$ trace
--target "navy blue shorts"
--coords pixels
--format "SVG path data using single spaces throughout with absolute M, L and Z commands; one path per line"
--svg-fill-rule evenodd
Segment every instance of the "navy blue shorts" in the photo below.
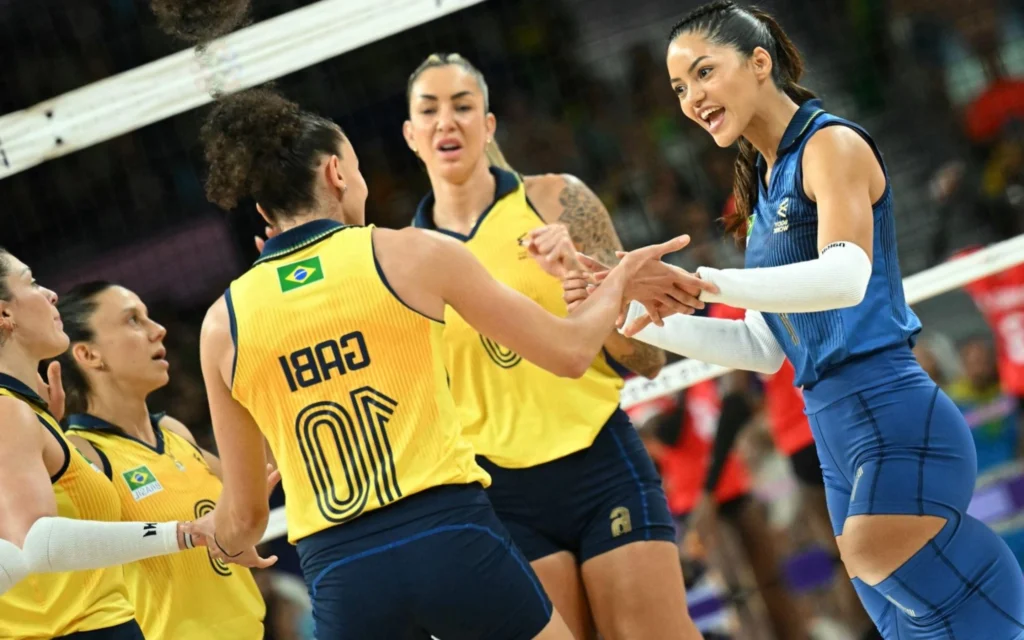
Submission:
M 973 493 L 977 471 L 975 447 L 969 427 L 955 405 L 918 366 L 907 348 L 906 353 L 884 354 L 868 359 L 863 366 L 872 366 L 876 376 L 885 372 L 899 373 L 899 378 L 888 377 L 884 384 L 859 390 L 838 399 L 829 398 L 823 403 L 821 394 L 804 390 L 808 416 L 821 464 L 829 510 L 835 535 L 841 535 L 846 517 L 865 514 L 928 515 L 949 518 L 956 513 L 965 513 Z
M 133 620 L 113 627 L 82 632 L 78 632 L 65 636 L 61 636 L 58 640 L 145 640 L 142 630 L 136 621 Z
M 371 637 L 392 640 L 428 640 L 432 635 L 447 640 L 474 640 L 482 638 L 501 640 L 530 640 L 540 633 L 551 619 L 552 606 L 529 565 L 494 512 L 481 486 L 474 484 L 433 488 L 298 541 L 297 549 L 312 601 L 317 637 L 323 640 L 363 640 Z
M 513 469 L 499 467 L 481 456 L 476 460 L 492 476 L 492 484 L 487 490 L 491 503 L 517 545 L 531 562 L 561 551 L 572 552 L 581 564 L 589 559 L 633 542 L 649 540 L 675 541 L 675 529 L 659 476 L 643 444 L 626 414 L 617 408 L 589 448 L 534 467 Z

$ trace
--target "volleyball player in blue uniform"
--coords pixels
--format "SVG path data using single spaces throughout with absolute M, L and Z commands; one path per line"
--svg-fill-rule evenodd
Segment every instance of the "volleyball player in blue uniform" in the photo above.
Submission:
M 918 366 L 910 350 L 921 325 L 905 301 L 897 256 L 891 190 L 882 159 L 872 139 L 861 127 L 824 111 L 820 102 L 798 84 L 803 64 L 796 49 L 772 17 L 723 1 L 700 7 L 673 28 L 666 60 L 683 113 L 705 128 L 722 148 L 739 140 L 736 180 L 737 215 L 728 226 L 747 240 L 746 269 L 699 269 L 697 274 L 717 285 L 720 294 L 703 293 L 702 299 L 748 309 L 745 320 L 731 321 L 676 315 L 661 319 L 662 306 L 652 298 L 631 307 L 625 333 L 669 351 L 733 367 L 774 373 L 788 356 L 797 370 L 827 487 L 828 505 L 843 560 L 870 615 L 886 638 L 1024 639 L 1024 578 L 1010 550 L 990 529 L 966 513 L 975 482 L 976 454 L 969 429 L 953 403 Z M 674 268 L 658 264 L 637 278 L 631 298 L 643 299 L 641 290 Z M 578 281 L 566 280 L 567 302 L 586 296 Z

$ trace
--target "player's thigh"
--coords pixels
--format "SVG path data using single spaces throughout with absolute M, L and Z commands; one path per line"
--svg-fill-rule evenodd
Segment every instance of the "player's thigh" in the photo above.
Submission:
M 962 415 L 950 399 L 931 382 L 891 388 L 883 387 L 862 391 L 831 405 L 814 416 L 827 438 L 834 456 L 852 484 L 847 516 L 878 515 L 933 516 L 948 518 L 953 513 L 964 513 L 972 497 L 976 474 L 976 457 L 972 435 Z
M 661 480 L 647 451 L 628 418 L 617 413 L 605 426 L 582 458 L 576 475 L 580 478 L 571 488 L 571 494 L 567 496 L 565 510 L 571 517 L 578 550 L 577 556 L 581 565 L 596 557 L 635 542 L 676 541 L 675 521 L 669 510 Z
M 548 628 L 553 616 L 553 606 L 526 558 L 514 544 L 509 534 L 491 509 L 475 514 L 471 520 L 436 533 L 429 544 L 403 547 L 401 565 L 413 602 L 414 617 L 418 625 L 442 640 L 475 640 L 479 638 L 498 640 L 531 640 Z
M 562 551 L 532 561 L 531 565 L 552 602 L 576 640 L 591 640 L 595 636 L 590 610 L 580 572 L 580 568 L 574 555 L 567 551 Z
M 606 640 L 640 637 L 687 638 L 693 628 L 686 608 L 684 586 L 678 553 L 675 524 L 669 510 L 660 479 L 646 450 L 628 419 L 618 419 L 614 415 L 586 452 L 584 480 L 575 485 L 572 508 L 580 525 L 578 555 L 587 596 L 597 629 Z
M 673 541 L 636 541 L 592 558 L 582 564 L 582 576 L 598 630 L 605 640 L 626 640 L 634 638 L 663 638 L 667 640 L 694 640 L 700 637 L 688 615 L 684 583 L 677 548 Z

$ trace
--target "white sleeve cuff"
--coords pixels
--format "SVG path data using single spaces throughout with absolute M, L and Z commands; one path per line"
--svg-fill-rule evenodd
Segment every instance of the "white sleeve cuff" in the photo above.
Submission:
M 97 569 L 129 563 L 178 551 L 177 522 L 164 523 L 114 522 L 80 520 L 58 517 L 43 517 L 34 523 L 26 536 L 22 552 L 30 573 L 42 573 L 87 570 Z
M 651 324 L 635 335 L 634 339 L 671 352 L 711 364 L 769 374 L 777 372 L 782 366 L 785 355 L 761 314 L 755 311 L 747 311 L 744 320 L 716 319 L 676 314 L 665 318 L 663 328 Z M 642 305 L 634 301 L 630 306 L 626 325 L 646 312 Z
M 700 277 L 718 286 L 720 293 L 703 292 L 700 299 L 706 302 L 718 302 L 740 308 L 776 313 L 816 312 L 855 306 L 863 300 L 872 272 L 871 260 L 862 248 L 851 242 L 836 242 L 824 247 L 817 259 L 775 267 L 748 269 L 717 269 L 701 266 L 697 272 Z
M 25 562 L 22 551 L 14 544 L 4 539 L 0 539 L 0 595 L 12 588 L 26 576 L 28 575 L 28 568 Z

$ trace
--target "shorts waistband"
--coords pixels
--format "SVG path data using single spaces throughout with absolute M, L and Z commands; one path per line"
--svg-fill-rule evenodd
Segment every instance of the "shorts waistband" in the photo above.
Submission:
M 813 414 L 842 399 L 871 388 L 888 384 L 914 384 L 918 382 L 930 382 L 930 379 L 917 362 L 909 344 L 905 344 L 877 351 L 853 358 L 828 370 L 816 384 L 804 388 L 803 395 L 807 414 Z
M 482 485 L 478 483 L 437 486 L 403 498 L 397 502 L 362 515 L 348 522 L 325 529 L 298 540 L 296 544 L 298 552 L 302 554 L 304 549 L 319 548 L 324 544 L 337 544 L 364 538 L 446 510 L 470 507 L 491 506 Z

